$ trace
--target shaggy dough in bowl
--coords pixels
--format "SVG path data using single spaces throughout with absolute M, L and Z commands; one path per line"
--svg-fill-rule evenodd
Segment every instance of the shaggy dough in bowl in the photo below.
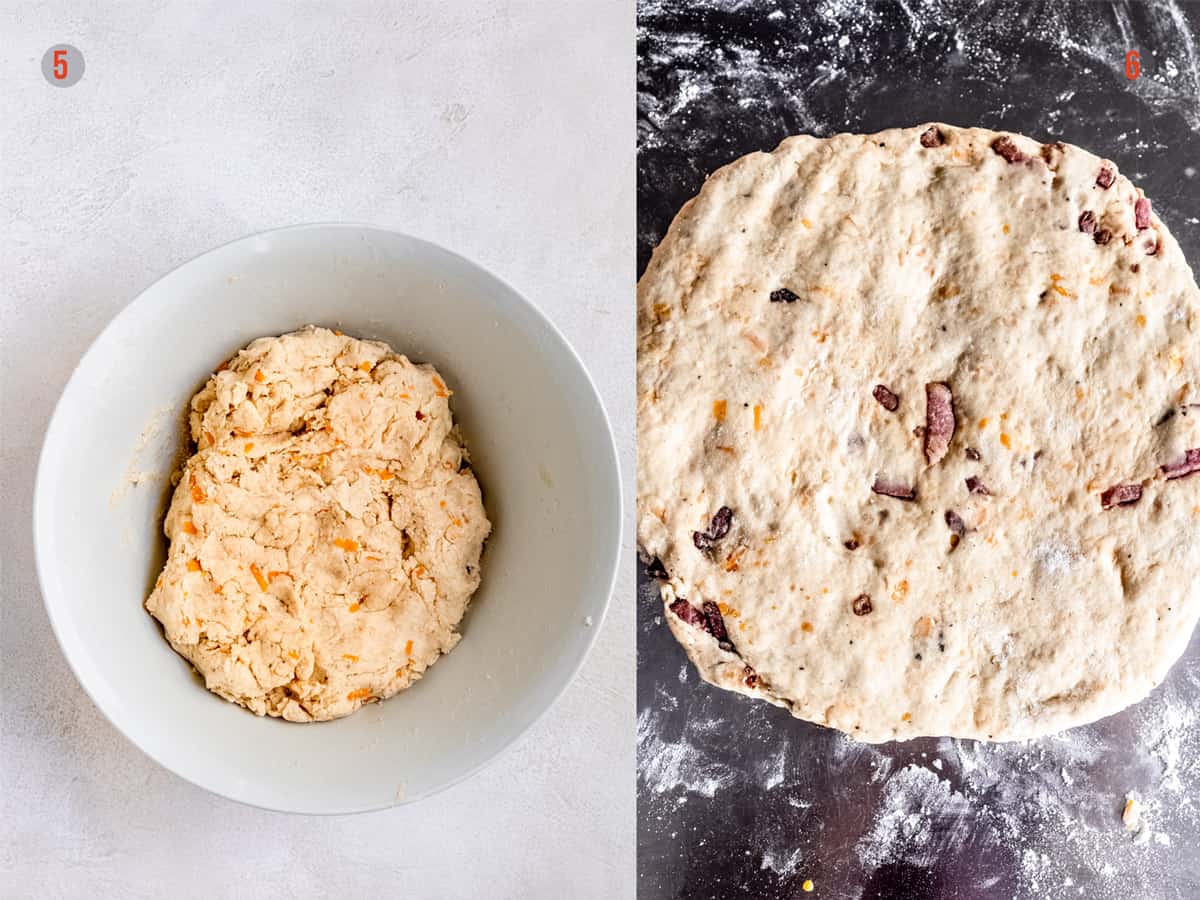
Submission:
M 1186 647 L 1200 611 L 1200 315 L 1200 294 L 1178 245 L 1138 190 L 1109 163 L 1077 147 L 978 129 L 930 125 L 866 135 L 788 138 L 772 153 L 753 153 L 718 171 L 680 212 L 638 284 L 639 543 L 655 561 L 669 625 L 707 681 L 786 707 L 796 715 L 870 741 L 941 735 L 1001 740 L 1043 735 L 1114 712 L 1148 694 Z
M 457 627 L 480 580 L 479 557 L 490 527 L 467 455 L 448 406 L 449 389 L 430 365 L 415 365 L 386 346 L 311 327 L 292 334 L 256 340 L 213 375 L 191 402 L 190 428 L 197 450 L 185 464 L 164 524 L 170 545 L 167 562 L 145 606 L 162 624 L 171 646 L 193 664 L 210 690 L 257 713 L 303 722 L 336 718 L 407 688 L 458 641 Z

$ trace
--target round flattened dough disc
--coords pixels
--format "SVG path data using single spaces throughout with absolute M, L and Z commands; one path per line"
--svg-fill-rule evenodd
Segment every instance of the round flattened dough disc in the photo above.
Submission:
M 871 742 L 938 734 L 1000 740 L 1044 735 L 1115 712 L 1146 695 L 1185 649 L 1200 608 L 1200 474 L 1173 478 L 1199 461 L 1200 375 L 1200 294 L 1177 243 L 1116 166 L 1077 147 L 977 129 L 927 125 L 866 135 L 788 138 L 772 153 L 753 153 L 718 171 L 679 213 L 638 285 L 639 541 L 667 570 L 661 585 L 668 623 L 707 681 L 787 707 L 796 715 Z M 944 415 L 926 436 L 929 392 L 943 396 L 947 385 L 955 426 L 947 447 Z M 723 506 L 733 513 L 726 531 L 715 522 Z

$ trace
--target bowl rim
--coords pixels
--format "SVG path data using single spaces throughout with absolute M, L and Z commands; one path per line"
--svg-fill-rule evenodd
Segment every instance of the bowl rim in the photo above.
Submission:
M 294 815 L 332 816 L 374 812 L 408 805 L 436 795 L 471 778 L 495 762 L 533 729 L 558 702 L 577 676 L 592 651 L 611 606 L 621 562 L 625 528 L 624 490 L 619 457 L 611 420 L 595 381 L 573 345 L 542 309 L 503 278 L 481 264 L 442 245 L 398 229 L 356 221 L 318 221 L 271 228 L 248 233 L 191 256 L 154 279 L 121 308 L 93 338 L 72 369 L 58 397 L 43 436 L 37 462 L 32 505 L 32 530 L 36 573 L 42 600 L 56 642 L 75 679 L 93 704 L 124 740 L 158 765 L 183 780 L 211 794 L 250 807 Z M 49 516 L 45 499 L 48 489 L 47 453 L 63 426 L 65 398 L 75 385 L 79 371 L 106 336 L 147 302 L 146 296 L 164 280 L 201 259 L 238 244 L 278 233 L 322 229 L 378 232 L 401 238 L 450 257 L 500 284 L 517 301 L 525 305 L 565 350 L 583 375 L 583 379 L 595 402 L 607 441 L 604 445 L 616 487 L 616 519 L 608 576 L 599 613 L 591 624 L 583 649 L 546 704 L 522 727 L 505 738 L 490 755 L 442 783 L 422 793 L 383 803 L 312 810 L 275 806 L 234 796 L 200 777 L 185 773 L 144 747 L 120 726 L 92 691 L 67 647 L 47 588 L 50 563 L 45 545 L 49 545 Z

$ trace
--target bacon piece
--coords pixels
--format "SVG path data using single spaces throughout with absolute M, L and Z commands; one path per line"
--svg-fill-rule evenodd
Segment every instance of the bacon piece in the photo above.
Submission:
M 915 489 L 899 483 L 890 481 L 878 475 L 871 487 L 872 492 L 906 501 L 913 501 L 916 497 Z
M 1200 448 L 1188 449 L 1180 460 L 1162 466 L 1161 470 L 1168 480 L 1173 480 L 1185 477 L 1200 471 Z
M 1140 197 L 1135 204 L 1135 224 L 1138 230 L 1144 230 L 1150 226 L 1151 203 L 1147 197 Z
M 900 398 L 884 385 L 878 383 L 873 389 L 872 394 L 875 400 L 889 412 L 894 412 L 898 407 Z
M 729 507 L 723 506 L 714 514 L 706 532 L 693 531 L 693 541 L 698 550 L 705 551 L 711 550 L 722 539 L 727 535 L 730 529 L 733 515 L 732 511 Z
M 722 650 L 733 651 L 733 646 L 728 637 L 722 615 L 717 604 L 712 601 L 704 601 L 702 607 L 706 623 L 705 628 L 717 641 Z
M 1011 164 L 1024 162 L 1027 158 L 1023 152 L 1019 149 L 1014 141 L 1007 135 L 1001 135 L 994 140 L 991 146 L 993 150 Z
M 797 294 L 786 288 L 780 288 L 770 293 L 769 298 L 770 302 L 776 302 L 792 303 L 799 299 Z
M 1116 506 L 1133 504 L 1140 500 L 1143 492 L 1142 486 L 1137 484 L 1123 484 L 1112 486 L 1101 494 L 1101 508 L 1106 510 Z
M 695 627 L 705 628 L 706 624 L 706 618 L 702 612 L 694 607 L 685 598 L 678 598 L 669 605 L 670 611 L 683 621 Z
M 1095 182 L 1097 186 L 1103 189 L 1108 189 L 1115 181 L 1115 174 L 1112 168 L 1106 166 L 1102 166 L 1099 171 Z
M 856 597 L 852 603 L 852 611 L 857 616 L 865 616 L 872 612 L 873 606 L 870 596 L 864 593 Z
M 1078 220 L 1078 227 L 1081 232 L 1088 234 L 1095 234 L 1097 228 L 1097 224 L 1095 216 L 1093 212 L 1089 210 L 1085 210 L 1080 216 Z
M 977 461 L 981 460 L 981 454 L 976 448 L 968 447 L 965 451 L 967 457 L 973 461 Z
M 979 495 L 990 496 L 990 491 L 983 484 L 979 478 L 975 476 L 971 476 L 966 479 L 966 485 L 970 493 Z
M 919 141 L 922 147 L 927 148 L 931 148 L 943 145 L 945 142 L 944 137 L 940 131 L 936 126 L 931 126 L 920 135 Z
M 924 449 L 927 460 L 932 465 L 940 461 L 947 453 L 956 428 L 956 421 L 953 409 L 953 396 L 949 385 L 939 382 L 926 384 L 926 426 L 924 436 Z
M 1110 229 L 1099 229 L 1093 236 L 1094 242 L 1099 245 L 1107 245 L 1111 240 L 1112 235 Z
M 757 686 L 759 678 L 753 667 L 746 665 L 743 670 L 743 681 L 745 685 L 750 688 L 753 688 Z

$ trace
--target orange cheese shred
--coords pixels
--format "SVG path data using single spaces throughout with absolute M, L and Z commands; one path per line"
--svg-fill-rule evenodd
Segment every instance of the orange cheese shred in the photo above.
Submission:
M 357 662 L 360 658 L 356 655 L 347 653 L 342 655 L 344 659 L 353 662 Z
M 273 570 L 267 572 L 267 578 L 269 582 L 273 581 L 279 577 L 291 577 L 289 572 L 284 571 Z
M 261 370 L 256 370 L 253 377 L 256 382 L 260 383 L 264 382 L 265 378 Z
M 359 545 L 356 540 L 339 538 L 334 541 L 335 545 L 344 551 L 349 552 L 354 552 L 359 549 Z
M 193 535 L 197 535 L 198 532 L 193 522 L 189 519 L 183 523 L 182 529 L 186 534 Z
M 202 504 L 207 502 L 208 498 L 205 492 L 198 482 L 194 474 L 192 474 L 189 480 L 191 496 L 194 502 L 198 504 Z
M 405 652 L 406 656 L 411 656 L 413 647 L 413 640 L 409 639 L 406 643 L 405 648 Z
M 347 693 L 347 699 L 351 701 L 365 699 L 371 696 L 371 691 L 367 688 L 363 688 Z
M 268 581 L 263 575 L 257 564 L 251 563 L 249 568 L 259 587 L 264 592 L 268 590 Z
M 192 572 L 196 572 L 203 571 L 200 562 L 196 559 L 190 559 L 186 565 L 187 571 Z
M 725 420 L 727 411 L 727 401 L 723 400 L 718 400 L 713 402 L 713 415 L 717 422 L 721 422 Z

